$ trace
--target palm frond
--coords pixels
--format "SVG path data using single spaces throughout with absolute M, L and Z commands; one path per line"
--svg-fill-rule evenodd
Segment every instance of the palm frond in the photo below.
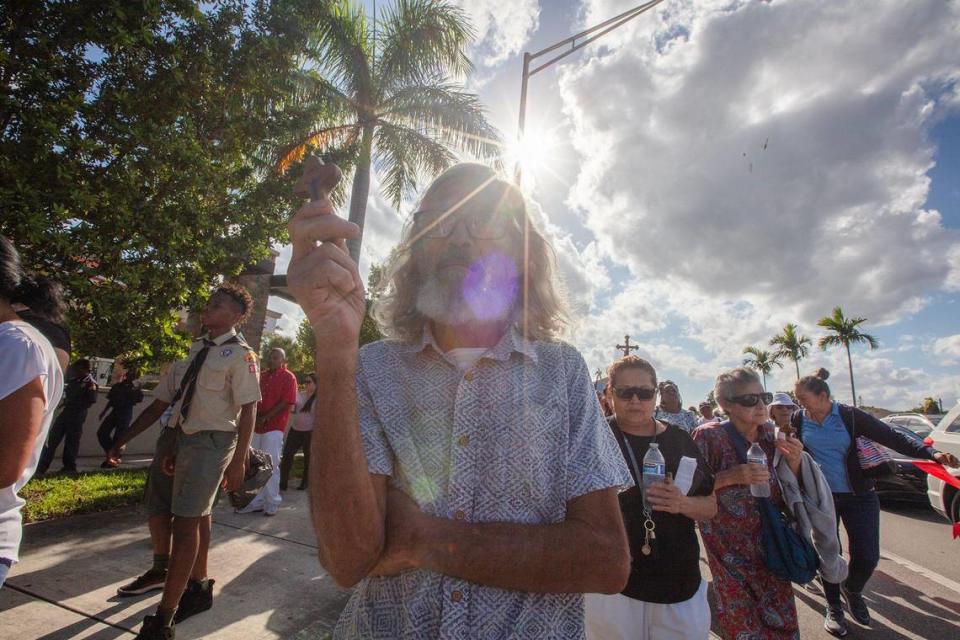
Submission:
M 369 62 L 372 52 L 367 20 L 361 3 L 354 3 L 349 0 L 331 0 L 307 43 L 307 55 L 316 70 L 333 85 L 356 99 L 369 100 L 372 93 L 372 80 Z
M 333 147 L 341 147 L 355 144 L 359 133 L 359 128 L 357 124 L 350 124 L 328 127 L 311 132 L 302 140 L 282 151 L 276 165 L 278 173 L 283 173 L 293 164 L 300 161 L 309 149 L 318 149 L 323 151 Z
M 421 84 L 435 78 L 451 76 L 462 77 L 473 68 L 465 53 L 466 46 L 474 37 L 474 31 L 465 10 L 446 1 L 428 0 L 397 0 L 396 4 L 383 10 L 381 48 L 376 70 L 382 96 L 396 87 L 411 84 Z
M 487 121 L 485 110 L 476 95 L 460 90 L 452 83 L 438 83 L 430 85 L 419 84 L 401 88 L 390 95 L 381 106 L 380 118 L 395 124 L 419 131 L 447 145 L 463 151 L 477 158 L 488 160 L 499 158 L 503 147 L 500 132 Z
M 382 122 L 376 131 L 375 144 L 375 153 L 377 168 L 384 172 L 383 190 L 395 207 L 399 208 L 405 195 L 417 189 L 418 179 L 437 175 L 456 161 L 456 156 L 444 145 L 417 131 L 388 123 Z

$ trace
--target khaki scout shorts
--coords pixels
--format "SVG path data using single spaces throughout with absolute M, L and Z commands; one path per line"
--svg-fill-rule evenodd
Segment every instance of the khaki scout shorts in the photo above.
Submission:
M 149 515 L 161 515 L 170 513 L 173 489 L 173 477 L 163 473 L 162 467 L 164 458 L 176 456 L 177 446 L 177 429 L 163 427 L 157 440 L 154 457 L 149 468 L 145 490 L 144 503 Z
M 209 515 L 215 502 L 225 469 L 233 456 L 237 441 L 237 432 L 215 431 L 202 431 L 192 434 L 179 433 L 175 471 L 173 481 L 172 503 L 170 512 L 175 516 L 184 517 L 199 517 Z

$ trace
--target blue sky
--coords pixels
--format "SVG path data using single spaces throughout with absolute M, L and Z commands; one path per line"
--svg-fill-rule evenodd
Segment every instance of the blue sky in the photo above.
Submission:
M 960 44 L 958 5 L 935 0 L 875 1 L 866 17 L 857 1 L 790 0 L 775 2 L 670 0 L 531 80 L 527 118 L 540 158 L 530 158 L 525 184 L 555 244 L 578 325 L 569 338 L 583 353 L 592 371 L 617 357 L 614 347 L 628 332 L 661 375 L 678 381 L 686 405 L 704 398 L 718 370 L 740 364 L 742 347 L 764 344 L 788 321 L 813 339 L 822 335 L 814 323 L 835 305 L 870 319 L 866 329 L 882 343 L 879 351 L 854 350 L 858 394 L 869 404 L 904 410 L 931 394 L 950 406 L 960 397 L 960 336 L 957 325 L 960 278 Z M 638 4 L 621 0 L 462 0 L 480 35 L 470 52 L 477 69 L 465 82 L 480 95 L 507 141 L 516 136 L 522 50 L 534 51 Z M 376 195 L 371 198 L 362 264 L 382 260 L 398 236 L 402 217 Z M 827 366 L 838 399 L 850 401 L 845 356 L 814 349 L 800 371 Z M 772 389 L 788 389 L 795 375 L 791 362 L 767 384 Z M 301 318 L 293 306 L 276 300 L 271 305 L 288 314 L 287 331 Z

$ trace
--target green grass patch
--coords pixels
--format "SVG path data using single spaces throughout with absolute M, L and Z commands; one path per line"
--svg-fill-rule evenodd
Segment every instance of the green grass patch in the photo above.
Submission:
M 105 511 L 141 502 L 147 475 L 147 469 L 83 472 L 76 478 L 53 476 L 32 479 L 19 493 L 27 501 L 22 512 L 24 522 L 29 523 L 85 513 Z

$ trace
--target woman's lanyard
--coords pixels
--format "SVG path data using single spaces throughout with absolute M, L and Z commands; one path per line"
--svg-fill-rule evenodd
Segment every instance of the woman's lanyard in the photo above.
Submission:
M 655 523 L 652 518 L 651 510 L 648 508 L 644 492 L 642 477 L 643 475 L 637 462 L 632 446 L 631 446 L 622 432 L 617 425 L 616 430 L 627 452 L 632 469 L 634 474 L 637 487 L 641 494 L 641 506 L 644 519 L 645 538 L 644 543 L 641 547 L 641 553 L 645 556 L 650 556 L 653 550 L 651 543 L 655 541 Z M 652 442 L 656 442 L 656 432 L 657 426 L 655 421 L 654 430 L 654 434 Z

